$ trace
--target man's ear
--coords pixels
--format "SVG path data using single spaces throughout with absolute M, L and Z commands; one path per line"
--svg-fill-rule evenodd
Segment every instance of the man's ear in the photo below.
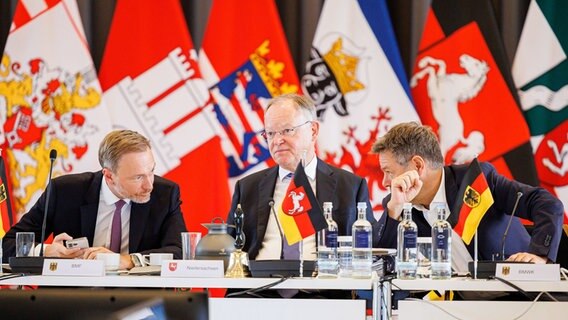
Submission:
M 112 185 L 113 183 L 113 179 L 112 172 L 107 168 L 103 168 L 102 171 L 103 176 L 105 180 L 106 182 L 107 180 L 107 184 Z
M 411 161 L 410 161 L 414 169 L 418 172 L 419 176 L 422 176 L 423 173 L 426 168 L 426 163 L 424 159 L 420 156 L 416 155 L 411 158 Z
M 317 121 L 312 121 L 312 140 L 316 142 L 319 134 L 319 122 Z

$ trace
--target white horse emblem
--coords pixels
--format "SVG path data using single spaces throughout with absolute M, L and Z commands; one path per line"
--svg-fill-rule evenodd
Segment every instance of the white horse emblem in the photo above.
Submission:
M 306 193 L 302 192 L 296 193 L 295 191 L 291 191 L 289 195 L 287 196 L 292 198 L 293 205 L 293 209 L 288 210 L 288 214 L 291 215 L 304 211 L 304 207 L 300 205 L 300 201 L 304 199 Z
M 464 124 L 458 109 L 458 103 L 466 102 L 477 96 L 486 82 L 489 68 L 486 62 L 463 53 L 459 59 L 460 66 L 467 72 L 463 74 L 446 74 L 446 61 L 428 56 L 421 59 L 418 64 L 419 70 L 411 79 L 410 83 L 411 87 L 416 87 L 418 81 L 428 75 L 427 84 L 428 95 L 431 100 L 433 115 L 439 126 L 440 146 L 444 155 L 458 143 L 462 143 L 466 146 L 457 148 L 452 158 L 453 163 L 463 163 L 471 161 L 477 155 L 485 151 L 484 136 L 480 131 L 472 131 L 468 138 L 464 137 Z

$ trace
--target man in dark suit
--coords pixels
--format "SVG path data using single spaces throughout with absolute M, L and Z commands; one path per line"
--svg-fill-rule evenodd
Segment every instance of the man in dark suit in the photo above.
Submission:
M 187 230 L 180 209 L 180 193 L 178 184 L 154 175 L 155 163 L 149 140 L 134 131 L 120 130 L 109 133 L 101 143 L 99 151 L 99 161 L 102 167 L 102 171 L 66 175 L 53 179 L 46 226 L 46 235 L 55 234 L 52 244 L 45 246 L 44 256 L 57 257 L 95 259 L 98 253 L 109 252 L 121 253 L 120 269 L 128 269 L 134 266 L 130 258 L 129 253 L 141 253 L 146 254 L 152 252 L 173 253 L 175 258 L 181 258 L 181 242 L 180 233 Z M 27 214 L 7 232 L 3 240 L 4 255 L 5 259 L 15 255 L 15 238 L 17 232 L 27 231 L 35 232 L 36 239 L 40 239 L 45 205 L 47 200 L 45 191 Z M 64 241 L 86 236 L 91 247 L 86 249 L 76 248 L 69 249 L 65 247 Z
M 368 188 L 365 180 L 346 171 L 331 166 L 318 159 L 315 154 L 315 145 L 319 130 L 314 103 L 307 98 L 296 94 L 286 94 L 273 99 L 267 107 L 264 118 L 265 130 L 264 134 L 272 157 L 278 165 L 245 177 L 236 183 L 228 219 L 229 224 L 233 224 L 233 213 L 239 203 L 245 213 L 243 230 L 246 237 L 244 251 L 248 252 L 249 258 L 259 260 L 289 258 L 284 256 L 282 236 L 276 214 L 290 181 L 289 174 L 294 172 L 299 162 L 304 158 L 305 172 L 320 205 L 329 201 L 334 205 L 332 215 L 338 226 L 340 235 L 350 235 L 353 222 L 357 219 L 356 204 L 360 202 L 367 202 L 367 219 L 372 223 L 376 221 L 373 217 L 368 197 Z M 317 246 L 314 235 L 304 239 L 304 259 L 314 261 Z
M 384 199 L 383 204 L 385 211 L 379 222 L 382 235 L 379 246 L 396 248 L 397 240 L 397 226 L 401 216 L 403 202 L 411 202 L 413 206 L 413 220 L 417 223 L 419 236 L 431 236 L 431 224 L 436 217 L 431 205 L 435 202 L 446 202 L 447 208 L 452 209 L 457 201 L 461 201 L 458 192 L 467 169 L 467 165 L 454 165 L 444 167 L 442 155 L 437 138 L 431 129 L 416 123 L 402 123 L 391 128 L 387 134 L 377 140 L 373 146 L 372 151 L 379 154 L 379 163 L 384 175 L 383 186 L 391 188 L 391 194 Z M 481 163 L 482 170 L 494 199 L 494 203 L 484 215 L 478 227 L 478 243 L 479 259 L 490 260 L 502 251 L 502 239 L 518 196 L 518 192 L 522 192 L 505 244 L 505 257 L 512 261 L 542 263 L 555 262 L 562 230 L 563 207 L 561 202 L 544 189 L 530 186 L 509 179 L 497 173 L 494 167 L 488 163 Z M 459 236 L 455 236 L 452 243 L 453 265 L 461 272 L 473 255 L 473 240 L 467 248 Z M 517 217 L 525 218 L 535 223 L 531 237 Z M 459 219 L 459 212 L 450 212 L 448 220 L 454 227 Z

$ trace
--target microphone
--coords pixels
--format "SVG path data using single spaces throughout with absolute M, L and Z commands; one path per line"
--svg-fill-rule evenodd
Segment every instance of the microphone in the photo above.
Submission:
M 274 209 L 275 202 L 271 199 L 268 204 L 270 206 L 271 210 L 271 214 L 273 215 L 281 237 L 281 241 L 284 241 L 284 234 L 279 222 L 277 215 Z M 281 251 L 281 258 L 283 258 L 283 251 Z
M 54 161 L 56 160 L 57 152 L 55 149 L 51 149 L 49 156 L 50 158 L 50 164 L 48 180 L 48 184 L 46 188 L 46 196 L 45 205 L 41 230 L 41 241 L 39 255 L 30 257 L 9 257 L 9 264 L 13 272 L 22 273 L 41 274 L 43 268 L 44 258 L 44 241 L 46 228 L 46 224 L 51 192 L 52 186 L 52 174 Z
M 497 263 L 519 263 L 521 262 L 509 261 L 505 261 L 505 242 L 509 232 L 511 224 L 516 212 L 520 199 L 523 195 L 521 191 L 517 192 L 517 197 L 509 219 L 508 223 L 501 240 L 501 252 L 494 254 L 493 261 L 478 261 L 478 278 L 483 279 L 489 278 L 495 276 L 496 267 Z M 474 275 L 474 261 L 469 261 L 469 268 L 470 274 Z M 500 260 L 494 260 L 495 256 L 499 256 L 500 253 Z
M 512 211 L 506 228 L 502 238 L 501 245 L 501 259 L 505 261 L 505 241 L 508 235 L 509 230 L 514 216 L 515 216 L 516 210 L 519 203 L 520 199 L 523 195 L 523 193 L 519 191 L 518 193 L 517 191 L 517 198 Z

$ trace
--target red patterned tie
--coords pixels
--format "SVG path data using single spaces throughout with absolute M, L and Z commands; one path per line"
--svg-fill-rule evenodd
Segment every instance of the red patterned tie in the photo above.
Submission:
M 120 200 L 115 203 L 116 207 L 114 213 L 112 222 L 111 231 L 110 250 L 116 253 L 120 253 L 121 249 L 122 228 L 121 217 L 121 210 L 126 202 L 124 200 Z

